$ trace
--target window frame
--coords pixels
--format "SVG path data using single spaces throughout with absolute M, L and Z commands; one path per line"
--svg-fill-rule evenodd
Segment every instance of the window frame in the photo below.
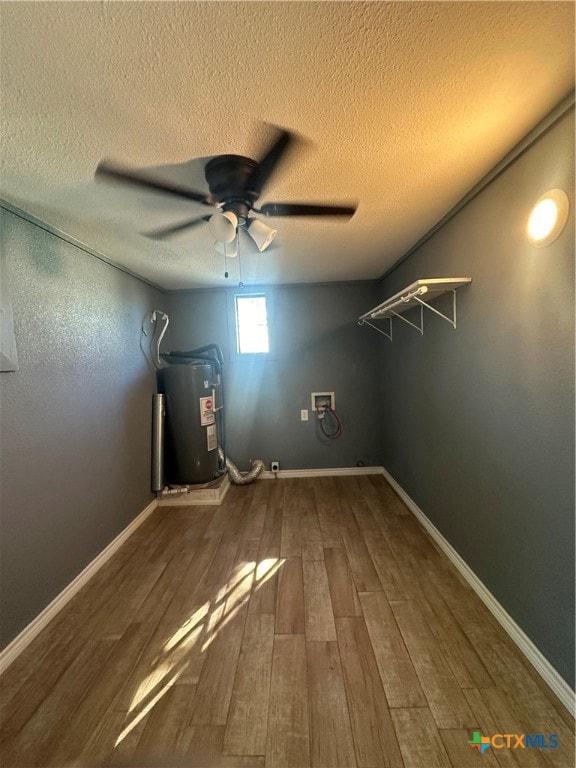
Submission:
M 272 289 L 257 286 L 239 287 L 228 291 L 228 327 L 230 358 L 232 362 L 255 361 L 264 361 L 274 359 L 276 350 L 274 326 L 274 295 Z M 236 301 L 237 297 L 248 297 L 251 296 L 261 296 L 265 298 L 267 321 L 269 352 L 255 352 L 243 353 L 239 351 L 237 305 Z

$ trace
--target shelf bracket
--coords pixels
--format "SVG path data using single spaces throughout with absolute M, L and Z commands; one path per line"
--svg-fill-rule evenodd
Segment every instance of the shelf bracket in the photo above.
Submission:
M 433 312 L 451 324 L 454 330 L 457 327 L 456 322 L 456 290 L 451 290 L 453 296 L 452 303 L 452 318 L 449 317 L 430 305 L 430 304 L 424 301 L 417 296 L 412 297 L 420 304 L 421 312 L 423 307 L 426 307 Z
M 391 341 L 392 341 L 392 318 L 390 317 L 386 319 L 390 320 L 389 321 L 389 333 L 388 333 L 375 325 L 366 320 L 362 320 L 358 321 L 358 325 L 364 325 L 364 324 L 369 326 L 378 332 L 383 335 Z
M 423 310 L 421 305 L 420 310 L 420 325 L 417 325 L 396 312 L 390 311 L 393 315 L 419 331 L 422 336 L 423 334 Z M 425 304 L 422 301 L 421 304 Z M 412 297 L 415 298 L 417 297 Z

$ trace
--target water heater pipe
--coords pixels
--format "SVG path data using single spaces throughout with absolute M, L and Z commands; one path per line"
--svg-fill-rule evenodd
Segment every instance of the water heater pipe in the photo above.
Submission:
M 165 411 L 164 394 L 153 394 L 153 401 L 152 428 L 152 491 L 156 492 L 161 491 L 164 487 L 164 433 Z
M 162 489 L 162 495 L 174 495 L 187 493 L 192 490 L 191 486 L 186 485 L 180 486 L 172 488 L 167 486 Z

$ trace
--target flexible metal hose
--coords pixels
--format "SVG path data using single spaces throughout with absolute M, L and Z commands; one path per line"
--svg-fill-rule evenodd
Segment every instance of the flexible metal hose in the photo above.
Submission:
M 153 355 L 153 363 L 157 370 L 163 367 L 163 363 L 160 358 L 160 345 L 168 327 L 170 321 L 168 315 L 160 310 L 154 310 L 150 316 L 150 322 L 156 324 L 159 318 L 165 323 L 158 338 L 155 345 L 155 352 Z
M 240 485 L 251 483 L 260 475 L 264 468 L 264 461 L 257 459 L 251 462 L 251 469 L 247 472 L 241 472 L 230 459 L 226 456 L 226 468 L 233 483 Z M 219 449 L 220 458 L 223 460 L 223 452 Z

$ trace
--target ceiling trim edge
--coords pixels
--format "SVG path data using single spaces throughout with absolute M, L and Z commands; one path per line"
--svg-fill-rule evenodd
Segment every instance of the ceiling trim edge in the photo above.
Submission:
M 573 89 L 570 94 L 565 98 L 498 163 L 454 206 L 424 235 L 404 254 L 374 282 L 380 283 L 462 209 L 468 203 L 492 182 L 511 165 L 574 107 L 575 101 L 575 93 Z
M 29 212 L 15 205 L 4 198 L 0 198 L 0 207 L 22 219 L 94 257 L 112 267 L 127 274 L 143 283 L 164 293 L 168 292 L 167 290 L 126 267 L 118 264 L 98 251 L 80 241 L 71 235 L 61 230 L 54 226 L 43 221 Z

